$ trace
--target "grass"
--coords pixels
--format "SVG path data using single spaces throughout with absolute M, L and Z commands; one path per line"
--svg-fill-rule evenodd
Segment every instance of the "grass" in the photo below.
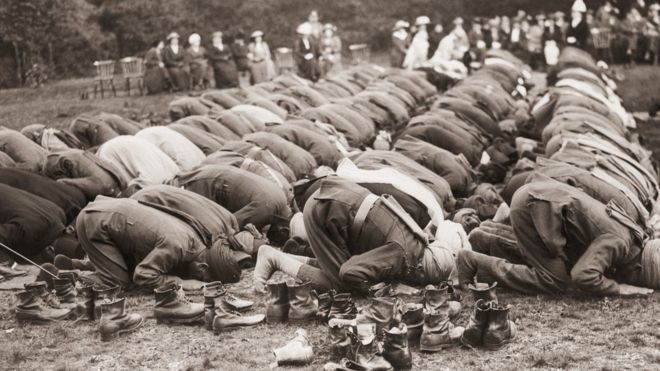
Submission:
M 101 343 L 96 322 L 64 322 L 43 326 L 32 325 L 20 326 L 14 320 L 14 294 L 0 291 L 0 370 L 223 370 L 268 370 L 274 359 L 271 349 L 284 345 L 294 334 L 296 327 L 285 324 L 263 324 L 253 328 L 216 335 L 200 326 L 173 326 L 157 325 L 152 317 L 153 297 L 135 294 L 128 294 L 128 311 L 141 313 L 147 318 L 143 327 L 136 332 L 109 343 Z M 519 331 L 515 341 L 500 351 L 487 351 L 452 348 L 436 354 L 424 354 L 413 350 L 415 370 L 502 370 L 517 369 L 534 370 L 555 369 L 588 370 L 660 370 L 660 292 L 648 298 L 629 299 L 588 297 L 583 295 L 549 296 L 525 296 L 500 290 L 499 295 L 501 303 L 512 305 L 511 317 Z M 80 92 L 91 87 L 89 80 L 60 81 L 40 89 L 20 89 L 0 91 L 0 125 L 18 129 L 30 123 L 40 122 L 58 126 L 65 125 L 80 113 L 106 111 L 140 119 L 149 115 L 166 116 L 167 104 L 174 96 L 126 97 L 121 91 L 118 98 L 80 100 Z M 660 71 L 650 66 L 624 71 L 627 78 L 619 86 L 629 111 L 643 111 L 660 88 Z M 327 328 L 315 325 L 305 325 L 316 354 L 313 364 L 295 370 L 318 370 L 331 357 L 325 345 Z M 250 291 L 251 271 L 244 271 L 241 282 L 230 287 L 232 292 L 256 302 L 253 313 L 265 313 L 267 299 Z M 455 324 L 463 326 L 467 323 L 473 303 L 467 294 L 463 311 Z M 193 293 L 191 300 L 202 302 L 200 293 Z

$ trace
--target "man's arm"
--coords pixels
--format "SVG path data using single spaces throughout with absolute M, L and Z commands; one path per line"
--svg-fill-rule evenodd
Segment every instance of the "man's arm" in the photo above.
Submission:
M 628 249 L 625 241 L 615 236 L 606 234 L 595 239 L 575 265 L 571 271 L 571 278 L 576 287 L 584 291 L 604 295 L 619 295 L 620 291 L 619 284 L 612 279 L 605 277 L 605 272 L 624 256 Z
M 133 277 L 134 283 L 139 286 L 149 288 L 156 288 L 167 283 L 174 282 L 180 284 L 184 281 L 179 277 L 166 274 L 183 263 L 184 253 L 180 240 L 175 240 L 171 238 L 161 237 L 158 243 L 150 253 L 139 263 L 134 272 Z
M 377 283 L 389 280 L 396 277 L 400 277 L 405 274 L 406 266 L 406 254 L 404 249 L 398 242 L 390 242 L 385 245 L 379 247 L 362 254 L 354 256 L 348 260 L 341 266 L 339 274 L 341 280 L 346 286 L 361 292 L 367 292 L 370 286 Z

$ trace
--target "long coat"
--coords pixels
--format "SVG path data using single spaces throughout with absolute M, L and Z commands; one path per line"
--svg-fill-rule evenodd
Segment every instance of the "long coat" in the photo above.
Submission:
M 215 89 L 221 89 L 230 88 L 238 86 L 238 72 L 234 57 L 229 45 L 224 45 L 222 50 L 215 46 L 212 46 L 207 53 L 215 78 Z
M 296 61 L 299 75 L 304 78 L 314 81 L 318 80 L 320 74 L 318 62 L 318 59 L 320 55 L 318 44 L 310 38 L 305 46 L 303 39 L 299 39 L 294 46 L 294 54 Z
M 174 89 L 177 90 L 188 90 L 190 83 L 190 77 L 189 73 L 186 69 L 185 52 L 180 45 L 177 53 L 174 52 L 170 46 L 166 46 L 163 51 L 162 54 L 163 61 L 166 67 Z

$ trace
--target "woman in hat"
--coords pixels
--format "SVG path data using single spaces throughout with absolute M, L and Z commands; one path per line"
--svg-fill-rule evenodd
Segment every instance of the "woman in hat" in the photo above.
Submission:
M 191 80 L 191 88 L 195 90 L 200 90 L 206 87 L 208 63 L 206 57 L 207 57 L 205 48 L 201 46 L 201 38 L 199 34 L 195 33 L 190 35 L 188 40 L 189 46 L 186 52 L 186 56 L 190 70 Z
M 234 40 L 231 46 L 234 59 L 238 73 L 239 79 L 239 86 L 247 82 L 249 78 L 249 62 L 248 58 L 249 50 L 248 46 L 245 42 L 245 36 L 244 31 L 240 30 L 234 35 Z
M 415 24 L 417 28 L 417 31 L 412 40 L 403 63 L 403 67 L 410 70 L 420 67 L 425 62 L 428 60 L 428 52 L 429 46 L 428 35 L 426 27 L 430 23 L 430 19 L 426 16 L 419 16 L 416 20 Z
M 185 68 L 185 54 L 179 44 L 179 33 L 173 32 L 167 36 L 168 45 L 164 49 L 162 55 L 164 65 L 169 75 L 172 85 L 173 91 L 182 91 L 188 89 L 190 80 L 189 75 Z
M 251 84 L 256 84 L 262 82 L 271 80 L 275 74 L 274 66 L 268 44 L 263 39 L 263 32 L 258 30 L 252 33 L 251 38 L 252 40 L 248 47 L 249 50 L 248 57 L 250 65 L 251 79 Z
M 571 10 L 571 22 L 568 26 L 566 43 L 570 46 L 574 46 L 580 48 L 586 48 L 588 39 L 590 35 L 590 31 L 586 19 L 586 14 L 587 10 L 586 5 L 583 0 L 576 0 Z
M 393 44 L 391 52 L 390 57 L 391 66 L 397 68 L 401 68 L 406 55 L 408 51 L 409 38 L 409 34 L 407 30 L 409 23 L 402 20 L 398 20 L 393 28 L 392 39 L 392 44 Z
M 144 81 L 146 88 L 148 94 L 157 94 L 165 90 L 166 82 L 167 83 L 165 66 L 162 57 L 162 52 L 165 46 L 164 42 L 161 40 L 157 40 L 152 45 L 145 55 L 144 62 L 145 66 Z
M 336 35 L 337 27 L 331 24 L 324 25 L 323 35 L 320 41 L 321 49 L 321 55 L 320 59 L 321 71 L 322 77 L 334 70 L 341 69 L 341 59 L 342 43 L 340 38 Z
M 213 33 L 212 38 L 212 46 L 208 52 L 208 57 L 212 67 L 215 79 L 215 88 L 220 89 L 236 87 L 238 86 L 238 74 L 232 51 L 229 45 L 223 44 L 223 33 L 218 31 Z
M 294 54 L 296 61 L 299 76 L 312 81 L 317 81 L 319 77 L 319 64 L 318 66 L 319 51 L 318 44 L 315 43 L 312 37 L 312 26 L 308 23 L 304 23 L 298 26 L 297 31 L 300 37 L 294 47 Z

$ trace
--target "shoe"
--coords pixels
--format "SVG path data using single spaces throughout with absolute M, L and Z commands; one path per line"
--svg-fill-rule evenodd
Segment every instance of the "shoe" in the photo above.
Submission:
M 498 303 L 496 294 L 495 289 L 497 285 L 497 282 L 495 282 L 490 285 L 483 283 L 478 283 L 472 284 L 472 283 L 468 285 L 469 290 L 471 291 L 474 297 L 475 303 L 479 300 L 483 300 L 486 302 L 493 302 Z
M 207 330 L 213 330 L 213 323 L 215 316 L 215 310 L 216 306 L 221 305 L 217 302 L 226 294 L 226 290 L 224 286 L 220 281 L 206 283 L 203 288 L 204 304 L 204 320 L 205 326 Z
M 357 309 L 353 301 L 350 293 L 342 293 L 340 294 L 335 294 L 333 298 L 332 306 L 328 315 L 328 320 L 335 318 L 340 319 L 356 319 Z
M 116 298 L 120 291 L 120 287 L 118 286 L 111 287 L 103 286 L 93 286 L 94 306 L 94 315 L 96 319 L 100 319 L 102 315 L 101 305 L 106 303 L 114 302 Z
M 345 325 L 330 323 L 329 328 L 328 336 L 326 340 L 326 343 L 330 349 L 330 352 L 334 360 L 338 360 L 344 358 L 351 358 L 353 343 L 353 334 L 350 327 Z
M 517 329 L 515 323 L 509 320 L 509 313 L 511 306 L 504 307 L 497 304 L 493 303 L 489 315 L 488 324 L 485 329 L 483 335 L 483 347 L 489 350 L 497 350 L 509 343 L 517 336 Z
M 483 334 L 488 324 L 492 303 L 479 298 L 475 304 L 474 310 L 469 320 L 468 324 L 463 333 L 460 340 L 463 345 L 471 348 L 475 348 L 483 344 L 482 340 Z
M 333 297 L 335 293 L 334 290 L 332 290 L 325 293 L 318 295 L 318 302 L 317 321 L 320 323 L 326 324 L 328 320 L 328 316 L 332 306 L 333 301 Z
M 356 317 L 357 324 L 364 323 L 372 323 L 376 325 L 376 334 L 382 336 L 383 330 L 391 328 L 391 326 L 395 318 L 397 307 L 396 298 L 390 297 L 375 297 L 370 299 L 368 304 L 361 309 L 360 313 Z
M 422 333 L 424 322 L 424 309 L 422 304 L 416 303 L 407 303 L 401 308 L 402 316 L 402 321 L 406 326 L 408 330 L 408 340 L 411 345 L 419 345 L 420 338 Z
M 51 289 L 48 288 L 48 284 L 43 281 L 36 281 L 36 282 L 24 284 L 25 290 L 35 295 L 40 297 L 43 301 L 45 303 L 52 308 L 62 308 L 61 304 L 55 295 L 52 295 Z
M 58 278 L 53 278 L 53 283 L 55 291 L 56 296 L 58 300 L 62 307 L 67 307 L 72 308 L 76 307 L 76 297 L 75 282 L 71 278 L 66 276 L 58 275 Z
M 367 358 L 359 354 L 357 358 L 357 362 L 364 370 L 373 371 L 393 371 L 394 369 L 391 363 L 385 359 L 382 355 L 378 354 L 374 354 L 371 358 Z
M 204 321 L 204 304 L 198 303 L 192 303 L 187 299 L 183 290 L 180 286 L 174 283 L 171 283 L 154 289 L 155 300 L 154 315 L 158 324 L 164 323 L 167 324 L 189 324 Z
M 5 277 L 3 278 L 9 279 L 15 277 L 24 276 L 28 274 L 28 272 L 23 270 L 13 269 L 9 263 L 5 264 L 6 263 L 0 263 L 0 277 Z
M 267 290 L 270 296 L 267 308 L 266 317 L 267 322 L 283 322 L 287 320 L 290 308 L 288 292 L 288 287 L 286 282 L 281 282 L 277 283 L 269 283 L 267 286 Z
M 318 312 L 318 299 L 315 298 L 310 282 L 309 282 L 297 285 L 287 285 L 289 305 L 288 320 L 291 322 L 303 322 L 315 320 Z
M 217 334 L 221 332 L 230 331 L 238 328 L 255 326 L 263 322 L 265 318 L 263 314 L 248 316 L 243 316 L 239 313 L 227 310 L 221 307 L 216 308 L 213 323 L 213 331 Z
M 442 310 L 447 312 L 450 318 L 454 318 L 459 315 L 462 307 L 461 302 L 450 300 L 451 293 L 450 293 L 450 285 L 444 284 L 444 283 L 437 286 L 427 285 L 424 291 L 424 306 L 426 311 L 433 312 Z M 453 293 L 453 288 L 452 286 L 451 291 Z M 446 308 L 440 309 L 446 306 Z
M 38 292 L 25 290 L 17 293 L 16 319 L 20 323 L 30 323 L 45 324 L 53 321 L 64 320 L 72 318 L 74 314 L 70 308 L 55 308 L 48 304 Z
M 464 331 L 463 327 L 456 327 L 451 323 L 446 311 L 430 311 L 425 311 L 423 331 L 420 340 L 420 350 L 424 352 L 438 352 L 444 349 L 452 346 L 458 344 Z
M 408 370 L 412 369 L 412 355 L 408 343 L 407 329 L 404 323 L 385 331 L 385 339 L 383 345 L 383 349 L 382 356 L 397 370 Z
M 101 309 L 100 325 L 101 341 L 110 341 L 122 334 L 134 331 L 140 327 L 144 323 L 144 318 L 138 314 L 127 314 L 125 311 L 125 298 L 108 302 L 99 305 Z
M 307 333 L 304 329 L 298 329 L 295 333 L 296 336 L 284 346 L 273 350 L 274 355 L 278 366 L 289 365 L 305 365 L 312 361 L 314 354 L 313 350 L 308 338 Z
M 394 296 L 393 292 L 392 291 L 392 285 L 388 283 L 384 283 L 382 282 L 377 284 L 370 287 L 368 292 L 368 296 L 371 297 L 379 297 Z
M 76 307 L 76 312 L 78 319 L 91 321 L 95 320 L 94 307 L 94 299 L 93 286 L 83 284 L 83 286 L 78 289 L 78 293 L 77 295 L 78 299 Z

